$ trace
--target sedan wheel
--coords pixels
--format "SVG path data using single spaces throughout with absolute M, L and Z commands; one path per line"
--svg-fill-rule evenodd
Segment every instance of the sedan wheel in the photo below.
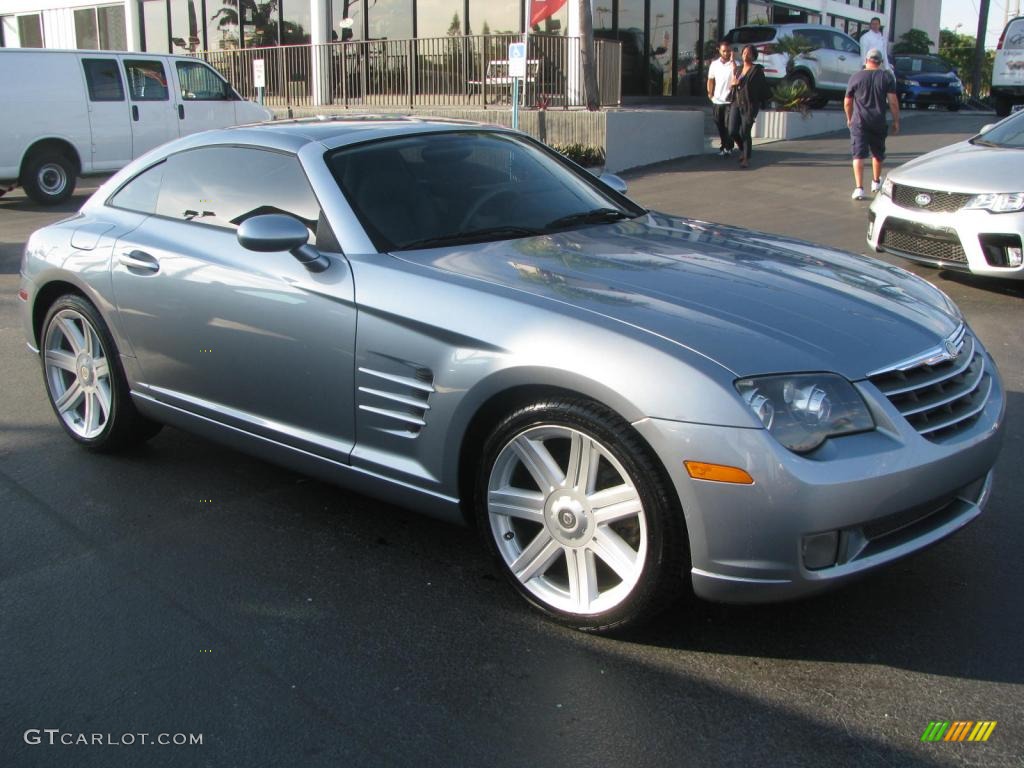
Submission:
M 50 309 L 44 322 L 42 338 L 42 365 L 50 402 L 66 431 L 79 443 L 94 450 L 112 450 L 152 437 L 161 427 L 139 415 L 131 402 L 127 383 L 116 356 L 116 348 L 104 323 L 92 305 L 79 296 L 67 295 L 58 299 Z
M 481 500 L 483 533 L 510 579 L 528 600 L 549 614 L 583 630 L 609 630 L 648 617 L 680 581 L 676 563 L 682 525 L 677 505 L 671 503 L 661 469 L 654 464 L 638 435 L 613 413 L 588 401 L 567 400 L 535 405 L 511 415 L 494 433 L 485 450 L 487 471 Z

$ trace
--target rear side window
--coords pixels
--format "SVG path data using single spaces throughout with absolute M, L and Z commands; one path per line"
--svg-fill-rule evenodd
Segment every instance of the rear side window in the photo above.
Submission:
M 726 38 L 731 44 L 754 44 L 768 42 L 774 39 L 777 32 L 776 28 L 769 26 L 757 26 L 755 27 L 742 27 L 732 30 Z
M 86 79 L 89 97 L 91 101 L 124 101 L 124 91 L 123 84 L 117 61 L 113 59 L 82 59 Z
M 215 146 L 181 152 L 168 158 L 156 210 L 156 214 L 172 219 L 233 229 L 252 216 L 273 213 L 288 214 L 302 221 L 315 236 L 320 213 L 319 205 L 298 160 L 292 155 L 272 151 L 241 147 Z
M 144 171 L 136 176 L 113 195 L 108 204 L 114 207 L 147 214 L 155 214 L 165 163 L 161 163 Z
M 177 62 L 176 65 L 182 100 L 225 100 L 229 93 L 227 84 L 207 66 L 197 62 Z
M 163 101 L 168 100 L 167 78 L 162 62 L 154 60 L 125 60 L 124 64 L 128 82 L 130 96 L 133 101 Z
M 1003 50 L 1019 50 L 1024 49 L 1024 21 L 1017 20 L 1010 23 L 1006 30 L 1003 45 Z

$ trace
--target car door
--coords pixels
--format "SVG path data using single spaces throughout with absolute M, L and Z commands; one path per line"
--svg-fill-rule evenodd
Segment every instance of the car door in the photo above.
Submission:
M 234 94 L 229 85 L 206 64 L 198 61 L 173 61 L 174 71 L 177 88 L 177 105 L 179 134 L 183 136 L 200 131 L 229 126 L 236 123 Z
M 119 169 L 132 160 L 132 134 L 130 113 L 120 68 L 116 58 L 83 56 L 80 61 L 86 86 L 91 139 L 92 171 L 106 171 Z
M 849 36 L 837 31 L 834 35 L 834 43 L 837 53 L 837 83 L 839 87 L 845 89 L 851 76 L 862 69 L 861 51 L 859 43 Z
M 810 40 L 815 46 L 815 50 L 810 54 L 814 60 L 814 68 L 816 72 L 815 83 L 817 88 L 826 90 L 835 88 L 836 70 L 836 53 L 832 48 L 832 42 L 831 33 L 825 30 L 817 29 L 808 29 L 797 32 L 802 36 Z
M 350 269 L 344 256 L 332 253 L 328 270 L 312 273 L 287 252 L 257 253 L 243 248 L 237 241 L 236 226 L 251 216 L 272 212 L 292 215 L 323 235 L 319 206 L 298 160 L 291 154 L 245 147 L 213 146 L 181 152 L 140 175 L 111 199 L 112 206 L 156 212 L 116 245 L 111 271 L 119 322 L 138 364 L 139 393 L 183 410 L 338 461 L 347 461 L 353 440 L 353 352 L 355 337 L 354 292 Z M 160 188 L 155 203 L 151 190 Z
M 162 60 L 158 58 L 123 58 L 123 64 L 129 93 L 132 136 L 132 158 L 136 157 L 178 136 L 177 118 L 170 96 L 167 73 Z

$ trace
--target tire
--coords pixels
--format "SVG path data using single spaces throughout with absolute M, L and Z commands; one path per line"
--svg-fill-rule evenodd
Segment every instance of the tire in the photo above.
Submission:
M 814 88 L 813 82 L 810 76 L 804 72 L 797 72 L 792 75 L 791 80 L 794 83 L 798 81 L 803 82 L 807 89 L 809 94 L 808 106 L 812 109 L 820 109 L 827 105 L 829 98 L 823 95 Z
M 76 167 L 74 162 L 64 154 L 52 149 L 37 151 L 28 158 L 25 164 L 20 183 L 28 196 L 37 203 L 44 205 L 56 205 L 68 199 L 74 191 L 76 184 Z
M 609 632 L 642 623 L 656 615 L 679 593 L 689 562 L 682 511 L 665 472 L 639 435 L 616 413 L 587 399 L 569 397 L 536 402 L 503 418 L 484 443 L 474 499 L 479 531 L 485 544 L 520 595 L 541 612 L 563 624 L 588 632 Z
M 1004 96 L 995 96 L 993 99 L 993 104 L 995 111 L 997 117 L 1002 118 L 1006 117 L 1010 114 L 1012 107 L 1010 100 Z
M 160 431 L 161 425 L 140 415 L 132 403 L 128 385 L 112 338 L 106 325 L 92 304 L 76 294 L 65 294 L 56 300 L 48 311 L 42 327 L 40 357 L 48 399 L 62 426 L 72 439 L 87 449 L 98 452 L 112 452 L 145 441 Z

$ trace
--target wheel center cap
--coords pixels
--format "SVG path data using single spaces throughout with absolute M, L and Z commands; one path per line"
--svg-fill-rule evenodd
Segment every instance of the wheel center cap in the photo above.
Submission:
M 545 505 L 545 520 L 548 531 L 559 542 L 568 546 L 582 546 L 592 535 L 594 526 L 593 517 L 584 498 L 570 489 L 558 489 L 549 496 Z
M 76 367 L 79 380 L 82 385 L 88 385 L 92 383 L 93 377 L 93 360 L 87 355 L 84 354 L 79 356 L 76 362 Z

